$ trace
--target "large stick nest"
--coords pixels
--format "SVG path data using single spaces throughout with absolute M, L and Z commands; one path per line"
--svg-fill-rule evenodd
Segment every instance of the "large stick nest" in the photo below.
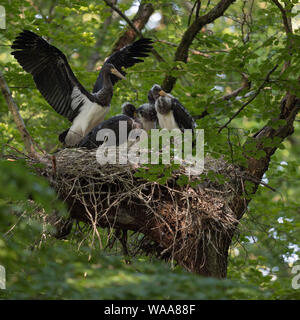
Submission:
M 212 243 L 216 246 L 218 242 L 218 237 L 227 233 L 231 236 L 237 225 L 237 220 L 231 205 L 241 181 L 241 176 L 238 169 L 220 159 L 206 158 L 204 172 L 199 176 L 191 176 L 189 185 L 179 186 L 176 182 L 180 175 L 185 174 L 185 169 L 181 167 L 173 172 L 171 177 L 165 185 L 135 177 L 134 172 L 137 170 L 130 165 L 101 165 L 97 163 L 94 151 L 88 151 L 84 149 L 64 149 L 56 154 L 52 166 L 38 167 L 34 166 L 39 174 L 47 177 L 61 199 L 68 203 L 72 217 L 90 224 L 95 228 L 100 227 L 129 230 L 145 235 L 135 242 L 133 249 L 148 253 L 154 248 L 155 252 L 162 257 L 174 258 L 183 262 L 189 260 L 194 256 L 195 264 L 200 247 L 203 254 L 202 260 L 205 261 L 205 247 Z M 217 179 L 212 181 L 211 176 L 219 177 L 223 177 L 221 182 Z M 192 188 L 191 181 L 200 181 Z M 190 263 L 188 269 L 191 269 Z

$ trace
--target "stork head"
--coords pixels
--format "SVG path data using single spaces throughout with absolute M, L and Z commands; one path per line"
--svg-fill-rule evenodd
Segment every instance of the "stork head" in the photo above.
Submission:
M 128 102 L 124 102 L 126 103 L 123 103 L 122 108 L 122 112 L 123 114 L 128 116 L 129 117 L 134 119 L 136 117 L 137 113 L 136 107 L 132 104 Z
M 158 84 L 154 84 L 148 93 L 148 99 L 150 103 L 154 104 L 156 100 L 159 96 L 159 92 L 162 91 L 161 85 L 160 87 Z
M 171 97 L 166 93 L 162 90 L 159 92 L 159 96 L 156 101 L 155 106 L 157 112 L 161 114 L 165 114 L 169 113 L 172 109 L 172 97 Z
M 157 116 L 156 111 L 154 105 L 149 103 L 146 103 L 142 105 L 137 109 L 137 116 L 141 121 L 144 120 L 153 122 L 157 120 Z
M 125 76 L 118 71 L 114 66 L 113 64 L 107 63 L 109 64 L 105 64 L 103 67 L 105 71 L 116 76 L 121 79 L 125 79 Z

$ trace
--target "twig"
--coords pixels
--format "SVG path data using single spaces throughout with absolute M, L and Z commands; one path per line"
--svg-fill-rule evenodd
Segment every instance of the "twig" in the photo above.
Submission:
M 101 51 L 98 49 L 102 46 L 106 36 L 109 27 L 113 20 L 112 10 L 111 8 L 107 8 L 107 9 L 110 13 L 110 14 L 105 20 L 102 24 L 100 28 L 97 32 L 97 38 L 98 38 L 94 47 L 94 52 L 90 55 L 87 66 L 87 71 L 91 72 L 93 71 L 97 61 L 101 58 L 99 51 Z M 112 1 L 116 2 L 116 0 Z
M 254 0 L 249 1 L 245 0 L 244 0 L 242 8 L 243 18 L 242 22 L 241 23 L 241 28 L 242 40 L 245 45 L 250 39 L 251 30 L 252 22 L 252 13 L 254 2 Z M 246 8 L 247 2 L 250 2 L 250 5 L 249 12 L 246 12 Z M 246 25 L 248 30 L 246 32 L 246 36 L 245 33 L 245 29 Z
M 140 30 L 138 30 L 131 20 L 117 7 L 111 2 L 108 0 L 104 0 L 105 3 L 121 16 L 134 31 L 141 37 L 143 37 L 143 35 Z
M 278 65 L 276 65 L 276 66 L 272 68 L 273 69 L 269 71 L 266 77 L 263 82 L 259 87 L 253 96 L 245 103 L 242 106 L 225 124 L 218 130 L 218 133 L 220 133 L 240 112 L 256 98 L 265 85 L 269 80 L 271 74 L 277 69 Z
M 283 23 L 286 33 L 287 37 L 291 34 L 293 34 L 293 29 L 290 15 L 291 13 L 291 7 L 289 8 L 285 7 L 285 8 L 280 4 L 278 0 L 272 0 L 274 4 L 278 7 L 281 12 L 282 16 Z M 291 39 L 290 38 L 287 42 L 287 46 L 289 53 L 290 56 L 292 56 L 293 52 L 293 44 Z M 290 59 L 285 62 L 281 72 L 282 75 L 288 67 L 289 67 L 291 63 L 291 59 Z M 288 13 L 287 11 L 288 9 Z
M 248 78 L 248 77 L 249 76 L 244 73 L 242 73 L 242 86 L 237 89 L 215 101 L 212 102 L 213 105 L 218 103 L 222 100 L 229 100 L 234 97 L 237 97 L 242 91 L 246 89 L 250 89 L 251 85 L 251 83 Z M 194 116 L 194 119 L 201 119 L 210 114 L 209 113 L 206 108 L 200 115 L 198 115 Z
M 212 57 L 210 55 L 201 51 L 200 51 L 193 49 L 189 49 L 190 52 L 195 55 L 200 55 L 208 58 Z M 178 47 L 178 45 L 174 43 L 164 40 L 157 39 L 156 41 L 161 43 L 166 44 L 173 47 Z
M 188 58 L 189 48 L 193 41 L 196 36 L 205 25 L 211 23 L 224 14 L 227 9 L 235 0 L 220 0 L 217 5 L 213 8 L 206 14 L 195 19 L 195 21 L 187 28 L 175 53 L 174 61 L 181 61 L 187 63 Z M 175 84 L 177 80 L 177 78 L 169 74 L 167 74 L 163 82 L 162 86 L 165 91 L 170 92 Z
M 244 178 L 243 176 L 244 179 L 252 182 L 257 183 L 264 186 L 268 188 L 274 192 L 278 191 L 276 189 L 272 187 L 268 184 L 262 181 L 262 179 L 259 179 L 256 177 L 248 175 L 247 174 Z
M 229 100 L 234 97 L 237 97 L 239 93 L 245 89 L 250 89 L 251 85 L 251 82 L 250 82 L 247 74 L 243 73 L 242 74 L 242 86 L 239 88 L 226 95 L 225 95 L 220 99 L 225 100 Z
M 135 32 L 138 35 L 142 38 L 143 38 L 143 34 L 142 33 L 134 24 L 121 10 L 108 0 L 104 0 L 105 3 L 110 7 L 124 19 L 127 23 Z M 152 48 L 151 51 L 155 58 L 160 62 L 165 62 L 165 61 L 156 50 Z
M 285 29 L 287 34 L 293 32 L 291 22 L 287 15 L 286 11 L 283 7 L 278 0 L 272 0 L 274 4 L 278 7 L 282 14 L 283 22 Z
M 197 3 L 197 0 L 194 2 L 194 3 L 189 15 L 188 22 L 187 26 L 188 25 L 189 27 L 191 20 L 192 16 Z
M 15 123 L 19 131 L 24 142 L 25 148 L 29 155 L 37 159 L 42 159 L 42 156 L 36 151 L 35 146 L 38 148 L 37 144 L 35 143 L 27 130 L 23 120 L 19 112 L 18 106 L 17 105 L 12 97 L 10 90 L 1 72 L 0 73 L 0 87 L 3 95 L 7 103 L 8 108 L 12 114 Z

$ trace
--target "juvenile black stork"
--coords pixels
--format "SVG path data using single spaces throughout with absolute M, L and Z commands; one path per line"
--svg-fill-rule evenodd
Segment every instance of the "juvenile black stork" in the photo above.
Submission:
M 127 68 L 144 61 L 140 57 L 147 57 L 152 47 L 152 40 L 147 38 L 143 38 L 129 45 L 124 47 L 110 56 L 103 65 L 97 79 L 92 93 L 88 92 L 76 78 L 69 65 L 66 57 L 61 51 L 33 32 L 25 30 L 17 36 L 12 45 L 13 52 L 12 53 L 24 70 L 32 75 L 38 89 L 47 101 L 54 109 L 59 114 L 67 118 L 72 122 L 72 126 L 61 134 L 59 140 L 69 146 L 74 146 L 93 128 L 104 120 L 105 114 L 108 112 L 113 94 L 113 86 L 119 79 L 123 79 L 125 74 L 121 67 Z
M 148 92 L 148 102 L 143 104 L 136 109 L 135 116 L 136 120 L 141 123 L 144 130 L 146 131 L 157 128 L 157 117 L 155 107 L 155 99 L 154 99 L 152 91 L 151 91 L 154 87 Z M 159 92 L 161 90 L 160 86 L 159 88 Z
M 185 129 L 190 129 L 195 130 L 196 124 L 193 118 L 186 109 L 180 102 L 180 101 L 170 94 L 163 91 L 159 85 L 155 84 L 150 90 L 150 94 L 155 101 L 155 107 L 157 114 L 158 121 L 161 128 L 165 128 L 169 130 L 175 129 L 179 129 L 182 131 Z
M 127 141 L 130 131 L 134 129 L 141 129 L 141 124 L 135 121 L 135 117 L 136 109 L 131 103 L 124 103 L 122 106 L 122 110 L 123 114 L 114 116 L 107 120 L 102 122 L 94 128 L 82 139 L 78 145 L 78 147 L 84 147 L 88 149 L 93 149 L 98 147 L 103 144 L 104 140 L 98 140 L 97 137 L 100 130 L 106 130 L 107 136 L 112 134 L 116 137 L 115 143 L 115 147 L 123 144 Z M 120 129 L 119 125 L 122 120 L 126 126 L 124 133 L 120 135 Z M 108 142 L 107 144 L 109 147 L 110 145 Z
M 154 104 L 148 103 L 144 103 L 146 104 L 143 104 L 139 107 L 138 108 L 136 112 L 136 119 L 141 123 L 144 130 L 147 131 L 153 129 L 155 129 L 157 127 L 157 123 L 158 119 L 157 120 L 157 115 Z
M 126 115 L 131 118 L 135 119 L 136 117 L 136 111 L 137 111 L 135 106 L 131 103 L 130 102 L 127 102 L 123 103 L 121 107 L 122 111 L 123 114 Z

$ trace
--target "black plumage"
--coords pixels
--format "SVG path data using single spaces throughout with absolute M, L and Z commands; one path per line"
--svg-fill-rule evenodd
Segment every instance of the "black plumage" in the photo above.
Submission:
M 155 102 L 160 95 L 159 94 L 162 90 L 161 86 L 157 84 L 154 84 L 151 88 L 148 93 L 148 99 L 149 103 L 155 104 Z
M 107 59 L 105 63 L 109 63 L 114 65 L 117 70 L 125 77 L 126 73 L 121 67 L 128 68 L 132 66 L 137 63 L 143 62 L 143 60 L 138 58 L 148 57 L 149 52 L 152 48 L 153 41 L 148 38 L 143 38 L 138 40 L 131 44 L 124 47 L 118 51 L 114 53 Z M 93 92 L 97 92 L 103 85 L 103 73 L 101 70 L 94 86 Z M 111 80 L 113 85 L 120 79 L 114 75 L 110 75 Z
M 143 104 L 137 108 L 131 103 L 129 102 L 125 102 L 122 106 L 122 110 L 124 115 L 125 114 L 141 124 L 143 129 L 147 131 L 156 128 L 157 120 L 156 112 L 154 102 L 155 104 L 155 100 L 152 98 L 152 94 L 149 90 L 148 95 L 148 101 L 150 102 Z
M 147 131 L 156 128 L 158 119 L 157 118 L 157 114 L 155 109 L 155 105 L 151 103 L 146 103 L 137 108 L 136 113 L 136 117 L 137 121 L 141 122 L 143 129 Z
M 37 87 L 47 101 L 58 113 L 72 121 L 76 115 L 80 106 L 80 102 L 76 108 L 71 107 L 72 100 L 71 95 L 74 87 L 77 86 L 82 93 L 88 97 L 92 101 L 96 101 L 95 97 L 87 91 L 85 89 L 79 82 L 72 71 L 68 63 L 65 55 L 58 49 L 50 44 L 45 40 L 31 31 L 25 30 L 19 34 L 12 44 L 11 48 L 16 50 L 11 53 L 18 61 L 25 71 L 32 74 Z
M 194 130 L 196 128 L 196 124 L 193 118 L 184 106 L 180 102 L 180 101 L 170 94 L 163 91 L 159 85 L 154 85 L 150 91 L 150 95 L 155 101 L 155 109 L 157 113 L 157 116 L 160 127 L 170 130 L 179 128 L 182 132 L 185 129 L 190 129 Z
M 78 145 L 78 147 L 84 147 L 88 149 L 93 149 L 98 147 L 103 144 L 104 141 L 97 140 L 97 136 L 99 131 L 104 129 L 110 129 L 114 134 L 116 138 L 116 147 L 126 142 L 128 138 L 130 131 L 137 128 L 141 128 L 141 125 L 137 122 L 135 120 L 136 113 L 136 109 L 134 105 L 127 102 L 122 105 L 122 115 L 118 115 L 114 116 L 98 125 L 86 135 Z M 120 121 L 126 121 L 126 134 L 120 136 L 120 126 L 119 128 Z M 113 133 L 107 131 L 108 135 Z
M 155 101 L 158 96 L 159 96 L 159 92 L 163 89 L 158 85 L 154 85 L 148 92 L 148 102 L 143 104 L 136 109 L 136 120 L 140 122 L 142 125 L 143 129 L 147 131 L 156 128 L 158 119 L 157 118 L 157 114 L 155 108 Z
M 115 142 L 116 142 L 115 146 L 119 146 L 127 141 L 130 131 L 136 128 L 140 128 L 138 124 L 131 118 L 124 114 L 120 115 L 117 115 L 103 122 L 97 126 L 92 130 L 82 139 L 78 145 L 78 147 L 83 147 L 89 149 L 93 149 L 97 148 L 105 142 L 102 140 L 97 140 L 97 136 L 100 130 L 106 130 L 106 134 L 108 137 L 108 141 L 110 141 L 110 135 L 114 135 L 116 139 Z M 120 136 L 120 131 L 119 126 L 121 121 L 125 122 L 126 126 L 126 134 L 121 134 Z M 108 146 L 111 146 L 111 144 L 107 143 Z
M 136 117 L 136 111 L 137 111 L 135 106 L 132 103 L 126 102 L 121 106 L 122 112 L 122 113 L 126 115 L 131 118 L 135 119 Z
M 107 59 L 101 70 L 95 85 L 93 93 L 89 93 L 76 78 L 69 65 L 65 55 L 58 49 L 36 34 L 27 30 L 23 30 L 17 37 L 12 44 L 13 54 L 24 70 L 32 74 L 37 87 L 46 100 L 54 109 L 58 113 L 72 121 L 72 127 L 60 135 L 60 140 L 71 146 L 76 145 L 91 129 L 104 120 L 104 116 L 108 112 L 113 92 L 113 86 L 118 78 L 124 78 L 122 68 L 126 68 L 144 60 L 138 58 L 140 57 L 147 57 L 150 50 L 152 41 L 149 39 L 141 39 L 132 44 L 127 46 L 116 52 Z

